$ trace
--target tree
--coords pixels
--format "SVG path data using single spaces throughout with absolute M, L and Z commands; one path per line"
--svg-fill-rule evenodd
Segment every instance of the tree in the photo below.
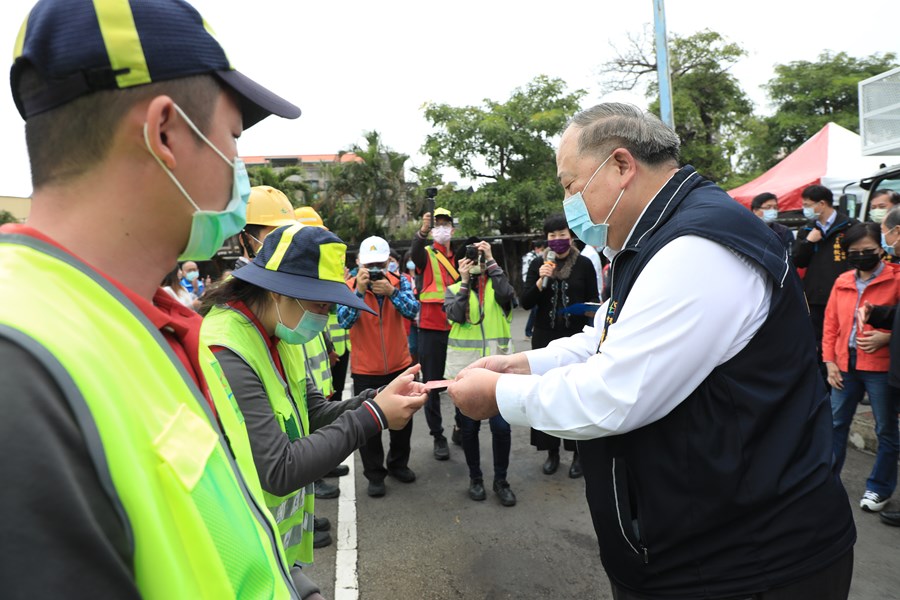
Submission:
M 735 175 L 734 167 L 749 125 L 753 119 L 753 106 L 737 80 L 728 70 L 747 53 L 740 45 L 729 42 L 717 32 L 704 30 L 686 37 L 672 35 L 669 50 L 675 129 L 681 140 L 681 156 L 684 163 L 692 164 L 701 174 L 725 185 Z M 657 66 L 653 39 L 646 30 L 641 36 L 628 36 L 629 45 L 626 50 L 604 66 L 604 85 L 607 90 L 631 90 L 651 76 L 646 85 L 647 98 L 658 97 Z M 659 99 L 650 103 L 649 111 L 659 113 Z
M 354 244 L 371 235 L 384 236 L 391 218 L 398 214 L 401 200 L 405 195 L 405 180 L 404 167 L 409 155 L 392 151 L 383 145 L 380 135 L 375 131 L 365 133 L 366 147 L 356 145 L 338 154 L 338 162 L 325 168 L 328 182 L 325 194 L 313 205 L 320 214 L 328 216 L 328 226 L 347 243 Z M 359 160 L 344 162 L 340 160 L 348 153 L 354 153 Z
M 295 166 L 286 167 L 282 169 L 276 170 L 268 166 L 253 166 L 248 168 L 248 173 L 252 186 L 266 185 L 282 191 L 288 198 L 295 208 L 306 204 L 313 200 L 312 189 L 305 180 L 305 172 L 301 167 Z
M 442 167 L 450 167 L 467 179 L 487 181 L 476 190 L 456 190 L 446 187 L 439 194 L 439 204 L 450 208 L 459 219 L 467 235 L 491 232 L 512 233 L 528 232 L 537 228 L 549 212 L 561 210 L 561 191 L 556 180 L 555 153 L 551 139 L 561 133 L 567 121 L 579 108 L 579 100 L 585 93 L 582 89 L 566 94 L 564 81 L 541 75 L 522 88 L 517 88 L 504 104 L 486 98 L 481 106 L 454 107 L 444 104 L 428 104 L 424 114 L 437 131 L 427 136 L 421 152 L 430 158 L 428 173 L 432 174 Z
M 0 225 L 11 223 L 19 223 L 18 219 L 10 212 L 6 210 L 0 210 Z
M 843 52 L 835 54 L 825 50 L 816 61 L 796 61 L 776 66 L 774 77 L 764 86 L 775 110 L 771 116 L 762 118 L 748 147 L 748 166 L 760 172 L 769 169 L 782 158 L 796 149 L 829 122 L 834 122 L 855 132 L 859 132 L 859 110 L 858 83 L 862 80 L 881 73 L 897 66 L 896 55 L 892 53 L 876 54 L 862 58 L 854 58 Z

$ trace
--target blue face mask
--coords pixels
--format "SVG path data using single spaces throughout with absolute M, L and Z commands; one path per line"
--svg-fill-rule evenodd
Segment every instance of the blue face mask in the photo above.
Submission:
M 411 270 L 415 269 L 415 263 L 411 260 L 407 262 L 406 265 L 407 270 Z
M 145 144 L 152 155 L 177 187 L 194 208 L 191 231 L 188 242 L 178 259 L 179 261 L 192 260 L 208 260 L 220 249 L 226 239 L 240 232 L 246 224 L 246 208 L 250 193 L 250 181 L 243 161 L 237 157 L 230 160 L 208 140 L 178 106 L 174 105 L 176 110 L 198 137 L 232 167 L 234 172 L 231 199 L 223 211 L 213 211 L 201 210 L 174 175 L 150 147 L 147 124 L 144 125 Z
M 199 276 L 199 272 L 197 271 L 189 271 L 185 273 L 185 279 L 186 279 L 191 282 L 195 281 Z
M 882 231 L 881 236 L 881 245 L 887 254 L 891 256 L 895 256 L 895 250 L 893 245 L 888 244 L 884 233 Z
M 392 262 L 388 264 L 388 271 L 392 273 L 396 273 L 397 272 L 399 267 L 398 263 L 396 263 Z
M 813 207 L 803 207 L 803 214 L 806 219 L 818 219 L 821 213 L 816 213 Z
M 778 213 L 777 209 L 764 209 L 763 211 L 762 220 L 767 223 L 773 222 L 777 219 Z
M 612 208 L 602 224 L 594 224 L 591 219 L 583 197 L 584 193 L 596 175 L 611 158 L 612 153 L 594 172 L 581 192 L 574 194 L 564 201 L 563 206 L 569 228 L 585 243 L 597 247 L 603 247 L 607 246 L 608 221 L 618 204 L 625 190 L 621 190 Z
M 296 300 L 299 305 L 303 308 L 304 312 L 296 327 L 292 329 L 283 324 L 277 300 L 275 306 L 279 321 L 276 325 L 275 332 L 276 337 L 291 345 L 301 345 L 307 343 L 313 339 L 326 328 L 328 321 L 328 314 L 321 315 L 305 309 L 300 301 Z

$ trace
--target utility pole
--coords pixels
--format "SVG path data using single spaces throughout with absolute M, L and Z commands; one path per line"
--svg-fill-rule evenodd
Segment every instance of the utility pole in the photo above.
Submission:
M 665 18 L 664 0 L 653 0 L 654 8 L 655 38 L 658 78 L 658 83 L 661 119 L 666 124 L 674 129 L 674 119 L 671 80 L 669 65 Z

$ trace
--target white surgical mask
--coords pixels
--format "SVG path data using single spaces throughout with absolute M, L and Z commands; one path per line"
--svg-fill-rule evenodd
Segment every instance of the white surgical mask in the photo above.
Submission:
M 883 221 L 888 211 L 887 209 L 883 208 L 874 208 L 869 211 L 869 215 L 872 221 L 879 224 Z
M 452 236 L 452 227 L 445 225 L 440 225 L 442 226 L 437 226 L 432 229 L 432 234 L 434 241 L 446 247 Z

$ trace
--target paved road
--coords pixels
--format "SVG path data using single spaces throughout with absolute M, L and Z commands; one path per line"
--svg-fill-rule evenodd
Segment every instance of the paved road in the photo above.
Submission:
M 354 458 L 358 545 L 358 596 L 361 600 L 474 598 L 488 600 L 534 598 L 610 599 L 609 585 L 599 561 L 596 540 L 584 498 L 584 481 L 567 478 L 569 454 L 564 452 L 560 470 L 553 476 L 544 476 L 539 469 L 544 459 L 528 443 L 528 429 L 514 427 L 509 481 L 519 500 L 515 507 L 502 507 L 490 491 L 485 502 L 472 502 L 467 496 L 468 474 L 461 447 L 451 446 L 451 460 L 439 463 L 432 458 L 431 441 L 422 413 L 415 415 L 411 466 L 419 480 L 409 486 L 388 478 L 385 498 L 368 498 L 358 455 Z M 856 505 L 874 458 L 870 455 L 850 449 L 843 473 L 860 536 L 855 551 L 855 574 L 850 597 L 854 600 L 900 600 L 900 529 L 883 526 L 876 515 L 863 513 Z M 341 599 L 335 595 L 335 545 L 316 552 L 316 564 L 308 570 L 327 598 Z M 481 436 L 483 472 L 488 483 L 492 477 L 490 436 L 485 423 Z M 512 326 L 518 350 L 529 347 L 522 335 L 526 313 L 518 309 Z M 318 513 L 337 521 L 337 500 L 317 501 Z M 452 424 L 452 406 L 448 399 L 442 407 L 445 425 Z M 347 493 L 350 480 L 341 482 Z

